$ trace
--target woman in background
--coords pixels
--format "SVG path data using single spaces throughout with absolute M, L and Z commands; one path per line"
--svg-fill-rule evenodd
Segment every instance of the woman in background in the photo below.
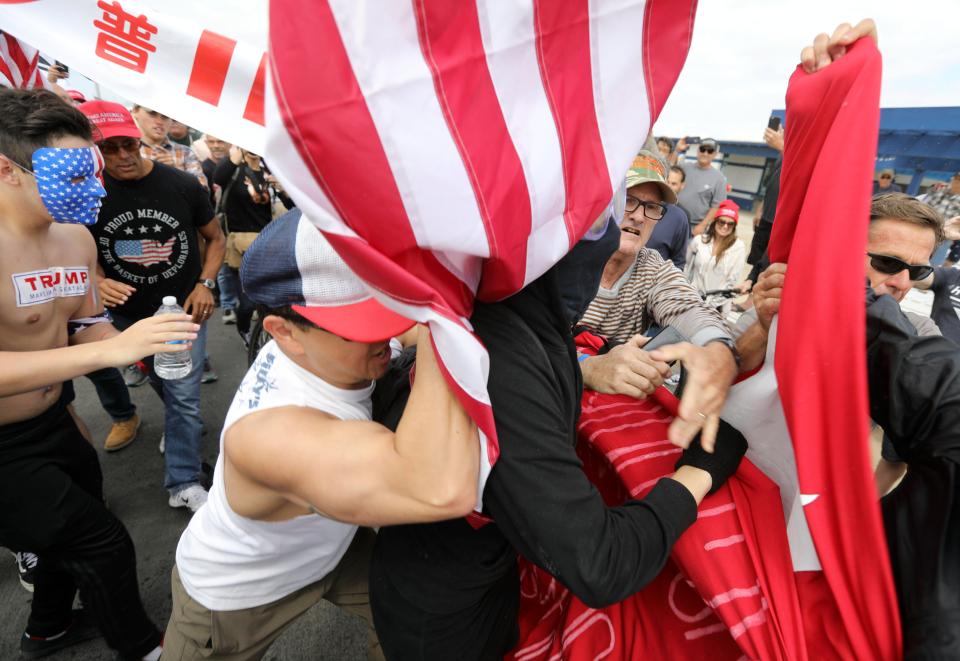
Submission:
M 736 229 L 739 218 L 739 206 L 731 200 L 726 200 L 720 203 L 716 215 L 708 228 L 701 236 L 692 238 L 689 245 L 686 269 L 686 276 L 702 296 L 711 291 L 735 288 L 741 277 L 745 262 L 745 245 L 736 235 Z M 718 295 L 705 296 L 705 301 L 708 306 L 716 309 L 725 317 L 730 310 L 733 299 Z

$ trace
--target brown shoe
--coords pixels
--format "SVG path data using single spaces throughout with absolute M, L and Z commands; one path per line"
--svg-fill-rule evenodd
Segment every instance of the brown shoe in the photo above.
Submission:
M 140 425 L 140 417 L 135 413 L 131 418 L 123 421 L 115 422 L 112 426 L 104 445 L 104 450 L 108 452 L 116 451 L 121 449 L 132 443 L 135 439 Z

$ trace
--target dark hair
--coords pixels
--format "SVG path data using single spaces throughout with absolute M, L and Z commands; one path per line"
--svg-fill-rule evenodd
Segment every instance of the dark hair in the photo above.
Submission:
M 886 218 L 898 220 L 930 229 L 935 234 L 935 245 L 939 246 L 945 239 L 943 221 L 941 214 L 931 206 L 906 194 L 893 192 L 879 195 L 872 198 L 870 212 L 870 222 Z
M 658 144 L 662 142 L 668 145 L 669 149 L 672 151 L 674 147 L 674 142 L 669 138 L 665 136 L 662 136 L 655 139 Z
M 727 237 L 720 237 L 716 232 L 715 228 L 716 224 L 719 219 L 715 217 L 702 235 L 705 243 L 711 245 L 712 250 L 715 246 L 717 250 L 715 257 L 716 264 L 718 264 L 723 255 L 738 239 L 736 230 L 737 224 L 735 222 L 733 231 Z
M 675 165 L 670 167 L 670 171 L 678 173 L 680 175 L 682 184 L 685 180 L 685 172 L 683 168 L 679 166 Z
M 54 140 L 67 136 L 73 136 L 92 141 L 92 126 L 85 115 L 52 92 L 40 89 L 23 90 L 19 89 L 0 88 L 0 152 L 20 165 L 32 169 L 32 154 L 37 149 L 50 146 Z
M 259 318 L 262 319 L 269 315 L 273 315 L 279 317 L 292 323 L 302 330 L 319 329 L 321 328 L 293 310 L 291 306 L 271 307 L 257 303 L 256 308 Z

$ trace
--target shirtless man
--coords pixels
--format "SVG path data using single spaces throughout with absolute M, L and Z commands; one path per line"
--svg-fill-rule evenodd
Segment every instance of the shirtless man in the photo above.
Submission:
M 87 441 L 69 404 L 73 394 L 68 380 L 98 368 L 123 365 L 159 351 L 187 351 L 198 327 L 184 314 L 146 319 L 121 334 L 111 325 L 97 296 L 95 247 L 89 232 L 81 225 L 94 223 L 105 192 L 97 177 L 102 161 L 92 142 L 90 125 L 84 115 L 48 91 L 0 89 L 0 390 L 0 501 L 0 544 L 15 550 L 30 550 L 38 554 L 31 614 L 20 646 L 24 658 L 37 658 L 102 633 L 109 645 L 127 659 L 159 657 L 160 634 L 143 610 L 139 595 L 133 544 L 122 523 L 103 506 L 102 478 L 95 450 Z M 77 588 L 97 628 L 70 610 Z

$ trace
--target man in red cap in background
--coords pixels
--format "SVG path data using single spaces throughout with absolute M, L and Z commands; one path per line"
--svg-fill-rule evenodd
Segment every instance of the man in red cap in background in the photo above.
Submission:
M 417 340 L 416 379 L 396 433 L 371 421 L 374 380 L 384 375 L 391 359 L 390 339 L 408 331 L 413 323 L 380 305 L 310 222 L 295 209 L 266 227 L 245 255 L 241 275 L 244 289 L 259 306 L 264 328 L 272 335 L 239 386 L 223 425 L 221 448 L 207 505 L 194 516 L 181 538 L 172 575 L 173 608 L 165 636 L 165 656 L 177 659 L 258 659 L 291 622 L 323 598 L 367 619 L 370 658 L 383 658 L 371 623 L 367 583 L 374 533 L 368 526 L 444 520 L 468 514 L 476 502 L 480 444 L 475 426 L 446 384 L 434 354 L 430 334 L 423 326 L 404 335 Z
M 94 100 L 78 107 L 89 118 L 105 162 L 104 184 L 108 194 L 96 225 L 91 228 L 97 243 L 99 270 L 103 272 L 98 291 L 120 329 L 155 314 L 165 296 L 173 296 L 197 323 L 204 324 L 213 312 L 215 279 L 225 253 L 225 240 L 215 219 L 207 193 L 194 176 L 141 157 L 140 131 L 129 112 L 120 104 Z M 192 371 L 181 379 L 161 380 L 153 373 L 152 360 L 147 360 L 152 386 L 165 403 L 165 429 L 163 438 L 166 469 L 165 482 L 171 507 L 185 507 L 195 512 L 206 500 L 207 495 L 200 483 L 201 453 L 200 380 L 204 363 L 205 329 L 203 325 L 191 351 Z M 116 376 L 99 373 L 90 375 L 99 388 L 116 386 Z M 200 238 L 206 243 L 201 251 Z

